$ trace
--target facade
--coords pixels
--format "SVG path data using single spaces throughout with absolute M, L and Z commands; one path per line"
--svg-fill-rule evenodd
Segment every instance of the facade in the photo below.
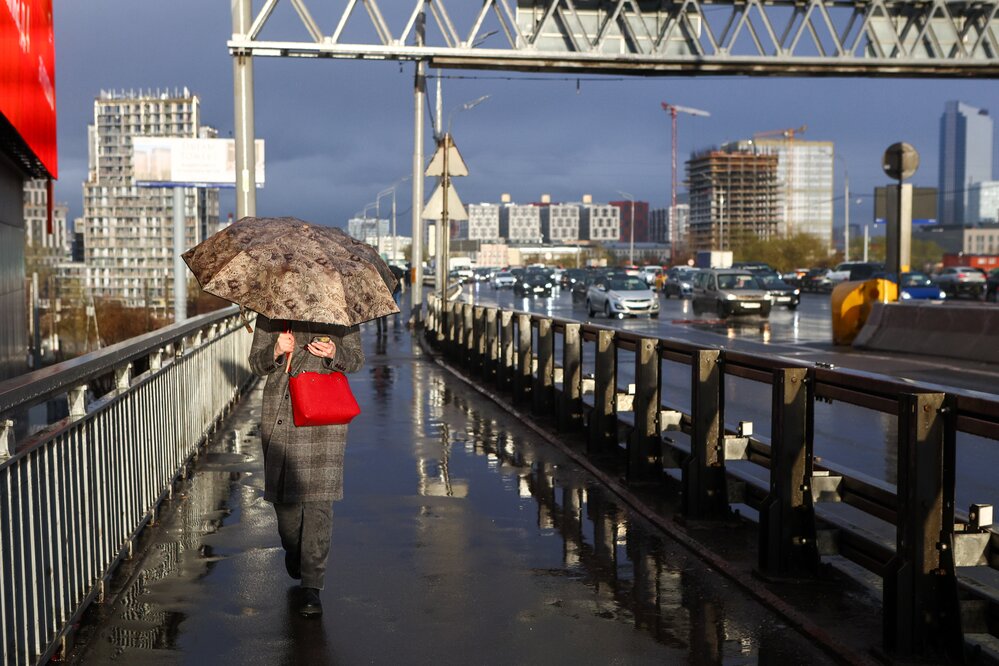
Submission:
M 620 235 L 617 240 L 628 243 L 633 242 L 650 242 L 649 225 L 649 205 L 647 201 L 611 201 L 610 205 L 619 208 L 620 228 Z M 631 219 L 634 213 L 634 221 Z
M 972 184 L 969 189 L 967 223 L 968 225 L 999 222 L 999 181 L 985 181 Z
M 541 242 L 543 236 L 541 222 L 540 207 L 532 204 L 511 204 L 503 205 L 501 212 L 501 234 L 511 242 L 520 243 L 532 243 Z
M 652 209 L 649 213 L 649 233 L 650 241 L 656 243 L 667 243 L 678 245 L 685 243 L 689 230 L 689 219 L 690 205 L 685 203 L 677 203 L 676 208 L 676 221 L 670 221 L 671 208 L 667 207 Z
M 621 222 L 620 217 L 620 209 L 615 206 L 607 204 L 583 204 L 581 211 L 581 239 L 593 242 L 610 242 L 617 241 L 620 237 Z
M 807 141 L 799 139 L 769 139 L 764 138 L 729 143 L 723 148 L 778 156 L 777 173 L 780 221 L 778 231 L 779 236 L 807 233 L 820 239 L 829 247 L 833 247 L 834 143 L 825 141 Z
M 37 264 L 50 265 L 70 260 L 72 250 L 72 239 L 67 227 L 68 205 L 61 203 L 53 204 L 52 233 L 48 233 L 48 202 L 47 181 L 43 179 L 32 179 L 25 182 L 23 199 L 24 204 L 25 241 L 28 254 Z
M 467 238 L 473 240 L 493 241 L 501 238 L 500 231 L 500 205 L 480 202 L 480 204 L 469 204 L 468 213 L 469 218 L 467 222 L 468 229 Z
M 988 226 L 975 228 L 965 228 L 963 238 L 963 252 L 966 254 L 987 255 L 994 255 L 999 254 L 999 225 L 992 225 Z
M 132 176 L 132 138 L 136 136 L 156 136 L 198 138 L 213 138 L 215 131 L 200 125 L 200 100 L 186 89 L 178 91 L 102 91 L 94 103 L 94 123 L 88 127 L 89 153 L 89 174 L 83 189 L 83 222 L 85 261 L 91 272 L 89 286 L 94 296 L 119 301 L 127 307 L 148 307 L 167 314 L 173 311 L 173 256 L 178 250 L 173 247 L 173 193 L 170 187 L 137 187 Z M 180 251 L 194 246 L 218 228 L 218 188 L 184 188 L 185 246 Z
M 969 197 L 972 184 L 993 181 L 992 167 L 993 153 L 993 132 L 994 124 L 987 111 L 956 101 L 948 101 L 940 123 L 939 201 L 938 223 L 946 225 L 966 225 L 972 223 L 969 207 Z
M 348 220 L 348 234 L 356 239 L 372 245 L 378 245 L 379 238 L 389 236 L 389 220 L 370 217 L 356 217 Z
M 540 207 L 542 226 L 542 231 L 545 242 L 556 244 L 579 241 L 580 237 L 580 204 L 556 203 L 557 204 L 544 205 Z
M 780 227 L 780 202 L 778 182 L 778 155 L 742 151 L 711 149 L 694 155 L 687 161 L 690 219 L 688 246 L 693 250 L 729 250 L 746 238 L 770 239 L 778 235 Z

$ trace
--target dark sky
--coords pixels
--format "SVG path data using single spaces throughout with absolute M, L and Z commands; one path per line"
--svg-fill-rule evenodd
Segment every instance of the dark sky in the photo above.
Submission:
M 842 223 L 843 168 L 849 169 L 852 196 L 862 198 L 851 210 L 852 222 L 870 222 L 873 188 L 887 183 L 879 163 L 885 147 L 897 141 L 908 141 L 922 154 L 914 185 L 937 186 L 938 125 L 945 101 L 955 99 L 999 113 L 999 85 L 995 81 L 709 77 L 632 78 L 584 76 L 579 85 L 566 77 L 446 70 L 442 75 L 480 77 L 443 80 L 445 118 L 463 103 L 488 93 L 492 97 L 473 109 L 453 115 L 453 134 L 471 174 L 454 182 L 463 202 L 495 201 L 506 191 L 517 201 L 532 201 L 549 192 L 554 200 L 577 200 L 587 192 L 597 201 L 620 199 L 620 189 L 660 207 L 668 202 L 670 183 L 670 131 L 661 101 L 708 110 L 711 118 L 679 117 L 679 169 L 692 150 L 752 136 L 754 132 L 808 125 L 803 138 L 836 142 L 836 221 Z M 412 63 L 260 58 L 255 61 L 256 133 L 267 142 L 266 187 L 258 193 L 258 215 L 289 215 L 341 226 L 381 191 L 410 172 L 413 142 Z M 54 0 L 60 173 L 56 198 L 69 204 L 71 218 L 82 214 L 81 186 L 87 171 L 86 127 L 93 119 L 93 101 L 101 89 L 187 87 L 201 97 L 203 121 L 229 137 L 233 126 L 232 62 L 225 45 L 231 33 L 230 3 L 223 0 Z M 288 1 L 281 2 L 264 37 L 302 42 L 307 38 Z M 325 32 L 332 31 L 341 2 L 306 0 Z M 399 186 L 399 233 L 409 233 L 409 183 Z M 394 27 L 413 3 L 385 0 L 380 5 Z M 235 210 L 231 193 L 222 197 L 222 217 Z M 354 25 L 362 25 L 367 16 L 359 11 Z

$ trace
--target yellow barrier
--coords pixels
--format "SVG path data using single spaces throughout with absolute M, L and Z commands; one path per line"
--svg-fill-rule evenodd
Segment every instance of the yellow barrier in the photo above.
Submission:
M 882 279 L 874 279 L 865 281 L 844 282 L 834 288 L 831 297 L 833 343 L 839 345 L 850 345 L 863 327 L 871 311 L 872 304 L 879 301 L 888 302 L 896 302 L 898 295 L 898 287 L 893 281 Z

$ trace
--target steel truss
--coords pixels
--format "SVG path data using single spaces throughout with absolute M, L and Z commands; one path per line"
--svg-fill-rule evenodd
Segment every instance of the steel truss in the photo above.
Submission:
M 880 76 L 931 77 L 935 76 L 994 77 L 999 73 L 999 0 L 483 0 L 475 4 L 458 0 L 391 0 L 389 16 L 382 12 L 378 0 L 347 0 L 328 34 L 314 18 L 305 0 L 288 0 L 312 41 L 265 40 L 278 0 L 266 0 L 245 33 L 234 33 L 228 45 L 232 55 L 422 60 L 435 67 L 660 75 L 701 74 Z M 484 45 L 494 34 L 506 41 L 501 47 Z M 418 47 L 417 33 L 425 28 L 425 41 Z M 312 1 L 329 13 L 328 2 Z

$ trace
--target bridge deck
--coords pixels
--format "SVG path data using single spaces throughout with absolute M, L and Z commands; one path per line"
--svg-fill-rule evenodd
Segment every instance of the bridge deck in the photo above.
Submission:
M 333 549 L 321 620 L 305 620 L 294 613 L 295 587 L 285 573 L 272 507 L 262 500 L 262 465 L 256 424 L 260 411 L 260 386 L 248 393 L 195 466 L 194 472 L 117 577 L 109 601 L 94 607 L 81 628 L 70 661 L 77 663 L 426 663 L 594 662 L 614 660 L 626 663 L 832 663 L 824 652 L 703 562 L 631 512 L 576 465 L 496 406 L 424 358 L 407 331 L 399 326 L 381 338 L 365 331 L 367 365 L 351 379 L 364 411 L 350 428 L 344 501 L 335 506 Z M 810 609 L 817 624 L 860 652 L 880 641 L 875 602 L 827 584 L 818 591 L 793 585 L 785 598 Z M 749 575 L 755 546 L 752 531 L 729 527 L 717 534 L 698 529 Z

